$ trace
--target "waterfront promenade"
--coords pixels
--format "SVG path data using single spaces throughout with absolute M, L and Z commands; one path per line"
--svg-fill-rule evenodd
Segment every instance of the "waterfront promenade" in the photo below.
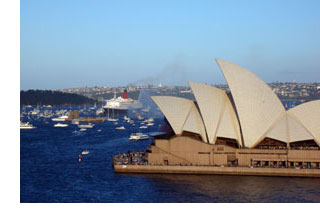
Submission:
M 231 175 L 246 175 L 269 176 L 308 177 L 320 177 L 320 169 L 313 169 L 307 168 L 303 169 L 291 168 L 274 168 L 242 167 L 228 167 L 206 166 L 174 166 L 168 165 L 164 166 L 158 165 L 114 165 L 114 171 L 118 173 L 158 173 L 181 174 L 208 174 Z

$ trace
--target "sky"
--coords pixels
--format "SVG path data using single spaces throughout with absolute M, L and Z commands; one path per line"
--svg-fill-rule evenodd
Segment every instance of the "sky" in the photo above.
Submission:
M 82 1 L 48 0 L 44 1 L 20 0 L 20 89 L 56 89 L 101 86 L 124 86 L 131 84 L 187 85 L 187 81 L 193 81 L 214 84 L 226 83 L 224 78 L 214 59 L 220 58 L 245 67 L 267 82 L 293 82 L 320 82 L 320 1 L 180 1 L 101 1 L 93 0 Z

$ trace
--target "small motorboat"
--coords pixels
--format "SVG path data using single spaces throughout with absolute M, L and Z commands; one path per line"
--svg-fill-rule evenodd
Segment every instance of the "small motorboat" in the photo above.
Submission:
M 85 129 L 89 128 L 93 128 L 94 126 L 94 124 L 90 123 L 88 124 L 84 124 L 78 125 L 78 128 L 87 128 Z
M 87 130 L 88 129 L 84 128 L 82 128 L 78 131 L 83 132 Z
M 129 140 L 144 140 L 149 138 L 149 136 L 145 134 L 141 133 L 132 133 L 129 138 Z
M 80 154 L 85 155 L 89 154 L 89 151 L 87 150 L 83 150 L 85 151 L 81 151 L 83 152 Z
M 107 121 L 115 122 L 119 120 L 118 119 L 112 118 L 108 118 Z
M 28 122 L 21 122 L 20 120 L 20 129 L 34 129 L 35 127 L 31 124 Z
M 124 118 L 125 121 L 127 121 L 131 119 L 125 115 Z
M 125 130 L 125 127 L 123 126 L 119 126 L 121 127 L 116 127 L 117 130 Z
M 149 127 L 146 126 L 141 126 L 138 128 L 145 129 Z
M 81 120 L 77 119 L 72 119 L 72 122 L 71 123 L 75 125 L 79 125 L 79 121 Z
M 58 123 L 53 126 L 55 127 L 68 127 L 68 124 L 60 123 Z
M 66 115 L 62 115 L 64 116 L 61 116 L 57 118 L 52 118 L 52 121 L 64 121 L 69 117 Z

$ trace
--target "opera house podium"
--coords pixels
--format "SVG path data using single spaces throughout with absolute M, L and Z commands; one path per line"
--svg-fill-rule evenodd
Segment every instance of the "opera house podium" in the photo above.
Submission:
M 163 113 L 169 129 L 166 134 L 155 136 L 153 142 L 148 148 L 144 156 L 146 163 L 142 165 L 124 164 L 114 162 L 114 172 L 172 173 L 206 174 L 256 175 L 320 177 L 320 100 L 307 102 L 286 110 L 277 96 L 268 85 L 253 73 L 240 66 L 220 59 L 216 60 L 230 88 L 230 92 L 226 92 L 213 86 L 195 82 L 189 82 L 191 88 L 195 97 L 195 101 L 177 97 L 165 96 L 153 96 L 152 99 Z

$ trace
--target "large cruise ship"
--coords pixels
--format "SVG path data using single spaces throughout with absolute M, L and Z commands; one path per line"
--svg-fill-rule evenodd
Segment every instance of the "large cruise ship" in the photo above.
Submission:
M 114 98 L 107 100 L 105 105 L 103 107 L 105 114 L 109 116 L 115 115 L 119 115 L 128 114 L 126 113 L 130 110 L 138 110 L 142 108 L 142 104 L 137 100 L 134 100 L 128 97 L 128 94 L 126 88 L 121 96 L 118 97 L 117 98 L 115 93 Z

